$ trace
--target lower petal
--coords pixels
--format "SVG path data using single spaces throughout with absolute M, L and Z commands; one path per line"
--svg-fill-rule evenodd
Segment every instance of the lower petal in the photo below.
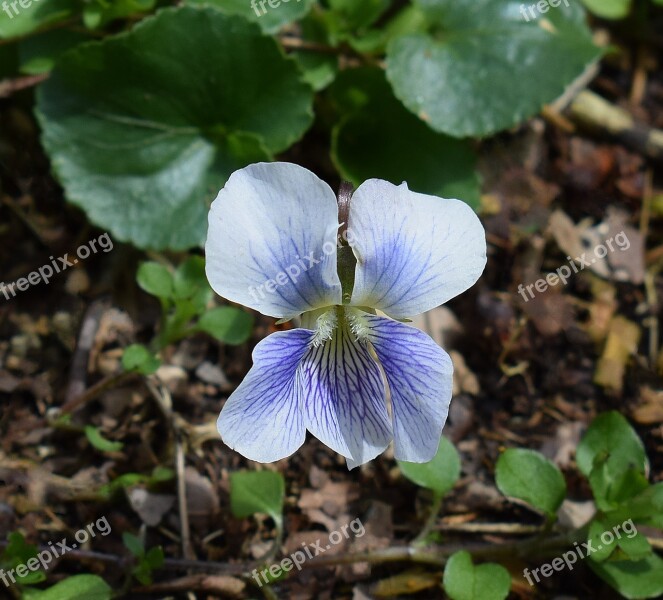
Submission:
M 386 405 L 386 391 L 379 366 L 369 353 L 368 347 L 357 342 L 340 310 L 341 317 L 331 338 L 312 348 L 304 357 L 298 371 L 298 383 L 306 427 L 315 437 L 346 458 L 350 469 L 369 461 L 385 450 L 392 438 L 391 427 Z
M 393 421 L 395 456 L 398 460 L 413 462 L 428 462 L 433 458 L 437 450 L 451 400 L 453 367 L 449 355 L 426 334 L 415 328 L 386 318 L 365 314 L 360 317 L 362 324 L 366 326 L 363 332 L 372 344 L 384 369 L 390 390 Z
M 295 385 L 297 367 L 315 334 L 303 328 L 272 334 L 258 344 L 253 353 L 253 366 L 244 380 L 227 401 L 222 410 L 217 423 L 220 435 L 227 445 L 249 459 L 260 462 L 272 462 L 291 455 L 303 444 L 306 432 Z

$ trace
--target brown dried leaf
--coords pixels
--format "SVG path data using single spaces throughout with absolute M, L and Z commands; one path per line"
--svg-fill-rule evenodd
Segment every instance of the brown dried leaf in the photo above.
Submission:
M 524 303 L 523 304 L 523 310 L 532 321 L 539 332 L 545 336 L 554 336 L 566 329 L 573 324 L 574 311 L 567 297 L 556 292 L 551 287 L 547 290 Z
M 641 333 L 640 328 L 634 323 L 618 315 L 611 322 L 607 341 L 602 355 L 597 365 L 594 378 L 595 383 L 617 393 L 621 393 L 623 386 L 623 380 L 627 362 L 630 356 L 636 352 Z
M 127 491 L 127 496 L 133 509 L 140 517 L 144 523 L 150 526 L 155 526 L 159 524 L 166 513 L 171 509 L 175 502 L 175 496 L 171 495 L 159 494 L 152 493 L 140 487 L 136 487 Z
M 632 417 L 637 423 L 645 425 L 654 425 L 659 423 L 663 423 L 663 390 L 654 390 L 645 386 L 640 389 L 642 402 L 638 407 L 633 410 Z
M 372 589 L 372 594 L 379 598 L 413 594 L 439 586 L 441 582 L 441 575 L 418 570 L 411 570 L 389 578 L 379 581 Z

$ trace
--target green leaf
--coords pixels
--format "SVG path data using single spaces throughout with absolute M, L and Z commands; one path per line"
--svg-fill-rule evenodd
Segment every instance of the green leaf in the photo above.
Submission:
M 589 481 L 594 494 L 597 505 L 601 510 L 613 510 L 648 487 L 647 477 L 636 466 L 626 465 L 622 468 L 615 467 L 615 462 L 607 457 L 598 458 L 597 465 L 590 474 Z
M 444 435 L 440 440 L 438 450 L 434 458 L 426 463 L 416 463 L 397 461 L 403 475 L 408 479 L 418 485 L 432 490 L 442 496 L 451 490 L 459 478 L 461 469 L 460 457 L 455 447 Z
M 663 481 L 651 486 L 650 486 L 627 503 L 625 505 L 621 512 L 634 520 L 645 524 L 663 529 Z
M 2 557 L 2 561 L 16 561 L 16 564 L 25 562 L 31 558 L 36 557 L 38 552 L 37 546 L 27 543 L 23 535 L 19 532 L 12 532 L 8 534 L 8 543 L 3 552 Z
M 190 298 L 194 296 L 200 288 L 210 289 L 205 270 L 205 261 L 203 257 L 199 256 L 190 256 L 178 266 L 174 276 L 174 294 L 176 298 Z
M 152 569 L 156 569 L 161 568 L 164 562 L 164 551 L 161 546 L 157 546 L 149 549 L 149 550 L 146 554 L 145 559 L 146 561 Z
M 521 3 L 490 0 L 416 0 L 415 4 L 425 12 L 430 24 L 428 33 L 408 35 L 392 40 L 387 48 L 387 73 L 396 95 L 410 111 L 429 124 L 434 130 L 458 137 L 485 136 L 517 124 L 538 112 L 544 104 L 555 100 L 565 89 L 601 52 L 593 45 L 590 32 L 583 22 L 583 11 L 574 4 L 569 7 L 552 9 L 537 20 L 526 21 L 520 12 Z
M 374 23 L 391 5 L 391 0 L 363 0 L 359 2 L 356 0 L 329 0 L 329 5 L 333 12 L 337 14 L 342 21 L 342 25 L 345 30 L 353 30 L 367 27 Z
M 185 0 L 188 5 L 208 5 L 226 14 L 233 15 L 239 15 L 259 25 L 264 33 L 271 34 L 278 32 L 285 25 L 300 19 L 308 13 L 315 0 L 258 0 Z
M 639 560 L 647 557 L 652 552 L 651 547 L 646 537 L 639 532 L 631 519 L 625 521 L 619 512 L 597 516 L 590 524 L 588 538 L 591 547 L 595 549 L 590 558 L 597 562 L 601 562 L 611 557 L 618 547 L 631 560 Z
M 206 332 L 221 342 L 233 345 L 238 345 L 247 341 L 250 337 L 253 328 L 254 320 L 253 316 L 241 309 L 235 307 L 226 306 L 213 309 L 207 312 L 201 317 L 196 326 L 198 330 Z
M 25 0 L 26 7 L 16 4 L 16 10 L 8 7 L 9 13 L 3 11 L 0 17 L 0 38 L 5 39 L 23 36 L 44 27 L 66 19 L 76 12 L 78 4 L 75 0 Z
M 579 469 L 589 480 L 598 505 L 603 510 L 615 509 L 622 503 L 647 488 L 646 478 L 647 460 L 643 444 L 635 431 L 621 414 L 611 411 L 598 416 L 592 423 L 583 437 L 576 452 L 576 461 Z
M 338 71 L 338 58 L 320 53 L 301 51 L 293 53 L 293 57 L 297 62 L 303 73 L 304 80 L 316 91 L 320 91 L 332 83 Z
M 123 543 L 127 548 L 136 558 L 141 558 L 145 556 L 145 550 L 142 542 L 140 538 L 128 532 L 123 532 L 122 537 Z
M 122 356 L 122 366 L 125 371 L 135 371 L 144 375 L 149 375 L 154 373 L 159 367 L 161 363 L 159 359 L 147 348 L 140 344 L 133 344 L 126 348 Z
M 108 484 L 101 486 L 98 493 L 104 498 L 109 498 L 119 490 L 128 488 L 139 483 L 145 483 L 149 478 L 144 475 L 137 473 L 126 473 L 116 478 Z
M 113 237 L 143 248 L 183 250 L 204 243 L 209 204 L 233 171 L 286 149 L 302 135 L 312 121 L 312 89 L 302 81 L 295 62 L 286 58 L 274 40 L 263 36 L 258 27 L 239 17 L 225 15 L 216 10 L 185 7 L 163 10 L 137 24 L 131 31 L 80 46 L 63 54 L 48 80 L 38 88 L 36 112 L 43 130 L 43 142 L 68 199 L 85 210 L 90 220 L 113 233 Z
M 652 548 L 646 536 L 640 532 L 638 532 L 633 536 L 623 536 L 618 539 L 617 544 L 618 548 L 621 549 L 628 559 L 632 561 L 637 561 L 646 558 L 652 553 Z
M 453 600 L 504 600 L 508 596 L 511 586 L 511 578 L 508 571 L 502 566 L 492 563 L 487 563 L 476 566 L 472 563 L 471 555 L 465 551 L 460 551 L 453 554 L 447 562 L 444 570 L 443 587 L 448 596 Z
M 37 558 L 38 548 L 34 545 L 28 544 L 22 534 L 18 532 L 11 532 L 8 536 L 8 543 L 0 557 L 0 566 L 5 570 L 14 569 L 20 565 L 24 564 L 31 559 Z M 30 585 L 42 582 L 47 578 L 42 570 L 35 571 L 29 570 L 26 575 L 22 576 L 17 573 L 15 575 L 18 582 L 22 585 Z
M 101 577 L 89 574 L 82 574 L 69 577 L 45 590 L 34 590 L 24 591 L 23 597 L 27 600 L 110 600 L 112 597 L 112 590 Z
M 92 446 L 104 452 L 119 452 L 123 447 L 123 443 L 110 441 L 104 438 L 98 429 L 99 428 L 89 425 L 85 427 L 85 435 Z
M 339 69 L 339 59 L 335 54 L 304 50 L 292 52 L 292 57 L 296 60 L 306 82 L 316 91 L 324 89 L 335 79 Z M 326 45 L 330 44 L 324 20 L 317 13 L 312 13 L 302 20 L 299 26 L 301 30 L 302 41 Z
M 90 40 L 89 35 L 67 30 L 57 29 L 32 36 L 19 43 L 20 72 L 31 76 L 47 72 L 52 69 L 57 59 L 62 53 L 78 44 Z
M 371 178 L 385 179 L 397 185 L 405 181 L 413 191 L 450 198 L 460 198 L 476 209 L 480 202 L 479 178 L 475 168 L 475 155 L 468 143 L 435 132 L 406 110 L 394 96 L 382 72 L 377 69 L 363 68 L 344 71 L 337 79 L 330 91 L 341 115 L 346 115 L 335 128 L 333 134 L 332 157 L 343 177 L 357 185 Z
M 173 297 L 174 284 L 173 277 L 170 271 L 164 265 L 154 262 L 141 263 L 137 273 L 137 284 L 146 292 L 161 299 L 169 299 Z
M 175 476 L 175 472 L 171 469 L 167 467 L 158 466 L 154 468 L 154 469 L 150 477 L 150 483 L 159 483 L 172 480 Z
M 663 559 L 652 553 L 647 558 L 637 561 L 613 561 L 597 562 L 590 560 L 589 565 L 594 572 L 627 599 L 659 598 L 663 592 Z
M 230 501 L 232 514 L 238 518 L 245 518 L 256 513 L 264 513 L 269 515 L 279 526 L 282 521 L 282 515 L 285 492 L 285 486 L 283 477 L 280 473 L 269 471 L 239 471 L 230 474 Z
M 85 4 L 83 12 L 83 21 L 87 28 L 94 29 L 99 28 L 112 21 L 151 11 L 155 5 L 155 0 L 114 0 L 110 3 L 105 0 L 94 0 Z
M 594 14 L 602 18 L 615 20 L 624 18 L 630 13 L 632 0 L 581 0 L 586 7 Z
M 213 292 L 208 282 L 205 271 L 205 261 L 203 257 L 199 256 L 191 256 L 179 265 L 174 275 L 174 297 L 178 300 L 190 300 L 193 306 L 194 314 L 202 314 L 213 297 Z
M 566 496 L 566 482 L 560 470 L 550 461 L 538 452 L 526 449 L 518 448 L 506 450 L 499 458 L 496 467 L 496 481 L 498 489 L 506 496 L 514 497 L 524 501 L 544 512 L 550 517 L 554 516 Z

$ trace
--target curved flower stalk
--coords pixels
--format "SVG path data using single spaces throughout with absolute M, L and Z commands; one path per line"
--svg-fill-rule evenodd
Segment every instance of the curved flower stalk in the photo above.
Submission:
M 428 335 L 400 321 L 438 306 L 474 285 L 487 263 L 485 233 L 479 219 L 465 203 L 412 192 L 405 183 L 399 186 L 377 179 L 367 181 L 355 191 L 349 206 L 343 206 L 342 240 L 337 247 L 340 223 L 336 195 L 326 183 L 304 168 L 289 163 L 259 163 L 234 172 L 211 206 L 206 247 L 207 275 L 213 289 L 223 297 L 282 320 L 301 316 L 302 327 L 272 334 L 255 346 L 252 369 L 224 406 L 217 423 L 223 442 L 251 460 L 268 463 L 291 455 L 304 443 L 306 430 L 346 458 L 349 469 L 375 458 L 393 441 L 397 460 L 426 463 L 435 455 L 451 398 L 453 368 L 450 358 Z

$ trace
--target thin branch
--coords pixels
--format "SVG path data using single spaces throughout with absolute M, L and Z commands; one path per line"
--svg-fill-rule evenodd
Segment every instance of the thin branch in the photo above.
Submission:
M 333 55 L 338 55 L 343 54 L 343 51 L 339 48 L 305 40 L 297 37 L 289 36 L 280 36 L 279 40 L 282 46 L 288 50 L 307 51 Z
M 49 73 L 43 73 L 45 74 L 32 75 L 20 77 L 13 79 L 5 79 L 0 82 L 0 98 L 8 97 L 14 93 L 37 85 L 49 77 Z
M 89 388 L 82 394 L 66 402 L 60 409 L 61 414 L 67 414 L 72 412 L 81 406 L 93 400 L 109 389 L 116 387 L 139 375 L 134 372 L 121 372 L 110 376 L 101 380 Z

